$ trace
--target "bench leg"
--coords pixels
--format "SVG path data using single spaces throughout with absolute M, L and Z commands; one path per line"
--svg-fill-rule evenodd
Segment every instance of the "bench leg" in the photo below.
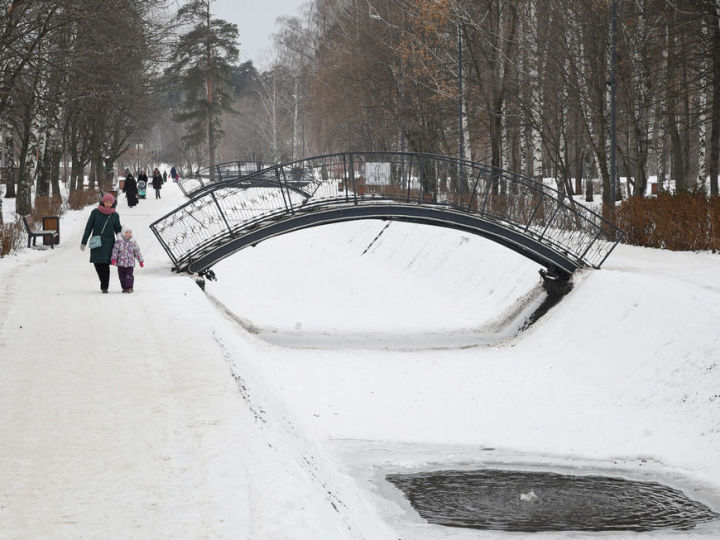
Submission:
M 58 243 L 55 236 L 52 236 L 40 234 L 28 234 L 28 249 L 32 246 L 37 246 L 36 242 L 38 237 L 43 238 L 43 245 L 45 245 L 44 240 L 46 237 L 50 239 L 50 243 L 51 249 L 54 249 L 54 244 Z

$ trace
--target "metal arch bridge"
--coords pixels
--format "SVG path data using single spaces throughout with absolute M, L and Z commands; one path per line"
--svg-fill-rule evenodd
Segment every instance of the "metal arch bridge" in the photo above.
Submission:
M 272 166 L 246 175 L 238 166 L 235 175 L 212 175 L 214 182 L 199 181 L 188 202 L 149 225 L 172 261 L 175 270 L 203 274 L 216 263 L 239 250 L 273 237 L 314 226 L 358 219 L 384 219 L 441 226 L 480 235 L 507 247 L 546 267 L 548 276 L 567 280 L 577 268 L 599 268 L 623 236 L 623 232 L 593 211 L 554 189 L 529 177 L 474 162 L 433 154 L 394 152 L 348 152 L 308 158 Z
M 234 161 L 220 164 L 200 170 L 195 174 L 185 177 L 181 177 L 178 181 L 178 185 L 185 196 L 192 197 L 204 190 L 211 187 L 217 182 L 236 179 L 252 174 L 263 169 L 265 165 L 260 161 Z

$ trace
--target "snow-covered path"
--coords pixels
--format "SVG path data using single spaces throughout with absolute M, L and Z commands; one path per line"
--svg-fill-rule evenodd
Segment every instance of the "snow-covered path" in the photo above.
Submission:
M 122 223 L 134 227 L 147 261 L 146 270 L 137 269 L 137 295 L 120 295 L 116 274 L 112 268 L 110 295 L 101 295 L 93 266 L 87 262 L 88 252 L 80 253 L 79 240 L 88 211 L 68 213 L 62 220 L 62 243 L 54 250 L 24 252 L 15 260 L 2 263 L 0 307 L 0 370 L 3 374 L 0 398 L 0 522 L 1 538 L 120 537 L 216 538 L 247 529 L 248 492 L 235 488 L 246 483 L 244 465 L 236 450 L 243 447 L 243 434 L 235 417 L 247 415 L 212 334 L 202 330 L 202 322 L 187 316 L 187 296 L 167 294 L 168 265 L 150 237 L 146 226 L 149 216 L 173 204 L 149 199 L 133 211 L 120 204 Z
M 111 269 L 110 295 L 102 295 L 87 252 L 79 251 L 80 238 L 90 209 L 63 215 L 60 245 L 53 250 L 26 250 L 0 261 L 0 538 L 273 538 L 342 537 L 349 527 L 332 509 L 320 494 L 316 505 L 312 496 L 302 504 L 283 504 L 286 499 L 296 499 L 303 482 L 316 482 L 307 471 L 288 463 L 286 452 L 269 450 L 277 437 L 266 428 L 230 366 L 230 357 L 217 336 L 224 322 L 191 278 L 169 272 L 169 261 L 146 225 L 184 200 L 175 185 L 166 185 L 163 200 L 148 199 L 130 210 L 122 198 L 118 208 L 123 225 L 132 226 L 147 263 L 144 269 L 136 268 L 135 294 L 121 295 L 115 269 Z

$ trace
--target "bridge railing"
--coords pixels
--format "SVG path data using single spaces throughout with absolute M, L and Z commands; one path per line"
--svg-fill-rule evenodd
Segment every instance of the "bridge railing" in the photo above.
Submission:
M 471 214 L 496 223 L 542 242 L 581 266 L 600 267 L 622 236 L 622 232 L 595 212 L 555 189 L 525 176 L 477 163 L 439 155 L 393 152 L 363 152 L 334 154 L 308 158 L 267 168 L 249 175 L 218 181 L 197 192 L 187 203 L 150 225 L 178 269 L 211 247 L 252 230 L 268 220 L 281 220 L 290 215 L 312 211 L 319 206 L 384 203 L 441 206 L 450 211 Z
M 233 161 L 217 164 L 214 166 L 201 169 L 196 173 L 192 173 L 186 177 L 181 177 L 178 183 L 180 188 L 186 196 L 190 197 L 200 190 L 210 187 L 216 183 L 240 178 L 254 173 L 263 169 L 265 165 L 260 161 Z

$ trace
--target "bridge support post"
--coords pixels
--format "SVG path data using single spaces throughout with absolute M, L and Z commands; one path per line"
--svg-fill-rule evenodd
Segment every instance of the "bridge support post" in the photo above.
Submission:
M 540 270 L 539 272 L 543 280 L 543 287 L 547 291 L 549 296 L 560 298 L 572 290 L 572 286 L 571 275 L 570 275 L 556 267 L 548 267 L 550 268 Z
M 550 267 L 546 270 L 542 268 L 539 272 L 543 279 L 543 286 L 547 293 L 547 297 L 539 307 L 529 317 L 524 328 L 528 327 L 536 322 L 564 297 L 572 288 L 572 283 L 569 275 L 555 267 Z
M 207 269 L 198 273 L 198 276 L 196 280 L 196 284 L 205 292 L 205 287 L 206 279 L 210 281 L 217 281 L 215 273 L 211 269 Z

